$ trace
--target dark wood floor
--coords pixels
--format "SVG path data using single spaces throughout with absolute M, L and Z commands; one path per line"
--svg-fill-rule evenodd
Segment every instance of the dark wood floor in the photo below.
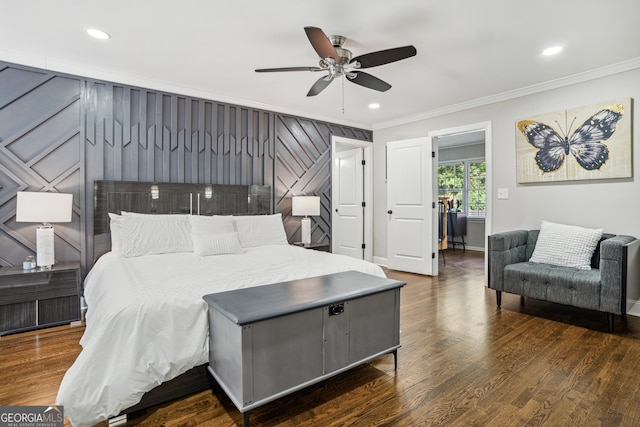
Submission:
M 383 356 L 365 365 L 262 407 L 251 415 L 252 426 L 426 426 L 430 425 L 489 426 L 545 425 L 550 426 L 640 426 L 640 318 L 630 317 L 623 323 L 618 320 L 614 335 L 606 332 L 606 315 L 527 299 L 522 306 L 518 296 L 504 294 L 502 309 L 496 308 L 494 292 L 484 286 L 482 253 L 446 252 L 446 266 L 440 261 L 440 276 L 435 278 L 390 271 L 388 276 L 408 283 L 402 290 L 401 317 L 402 336 L 398 370 L 393 371 L 393 356 Z M 0 338 L 0 405 L 47 405 L 53 403 L 61 377 L 80 350 L 78 343 L 84 327 L 60 327 Z M 242 416 L 223 393 L 203 392 L 129 417 L 129 425 L 158 426 L 241 426 Z

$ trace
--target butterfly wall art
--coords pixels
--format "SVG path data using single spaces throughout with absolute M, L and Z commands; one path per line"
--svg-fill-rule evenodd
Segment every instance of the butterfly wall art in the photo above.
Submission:
M 519 183 L 527 183 L 595 179 L 625 178 L 632 177 L 631 98 L 541 115 L 518 121 L 516 127 L 517 176 Z

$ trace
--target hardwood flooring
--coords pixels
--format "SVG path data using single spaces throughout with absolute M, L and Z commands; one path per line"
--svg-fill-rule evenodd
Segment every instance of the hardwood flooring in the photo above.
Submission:
M 388 276 L 407 282 L 401 293 L 401 344 L 398 371 L 393 371 L 393 355 L 382 356 L 365 365 L 266 405 L 251 414 L 251 426 L 428 426 L 432 425 L 477 426 L 640 426 L 640 318 L 629 316 L 624 323 L 617 319 L 615 334 L 606 333 L 606 315 L 528 299 L 522 305 L 519 296 L 504 294 L 502 308 L 496 308 L 495 293 L 484 286 L 482 254 L 457 250 L 446 252 L 446 266 L 440 261 L 440 277 L 434 278 L 388 270 Z M 78 343 L 84 328 L 66 326 L 0 337 L 0 405 L 47 405 L 53 403 L 62 376 L 80 351 Z M 224 393 L 206 391 L 130 416 L 128 425 L 155 426 L 233 426 L 242 424 L 242 417 Z

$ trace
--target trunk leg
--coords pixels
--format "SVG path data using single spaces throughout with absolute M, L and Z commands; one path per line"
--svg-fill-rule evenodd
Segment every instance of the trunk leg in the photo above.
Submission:
M 611 313 L 607 313 L 607 326 L 609 334 L 614 332 L 615 318 L 615 314 Z

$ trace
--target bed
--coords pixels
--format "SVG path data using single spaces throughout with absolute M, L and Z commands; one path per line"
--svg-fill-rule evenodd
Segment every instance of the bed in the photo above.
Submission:
M 287 242 L 280 214 L 271 214 L 270 193 L 269 188 L 252 186 L 224 186 L 218 189 L 200 186 L 198 194 L 191 184 L 173 185 L 171 190 L 162 184 L 97 182 L 94 230 L 98 259 L 85 280 L 84 294 L 88 307 L 85 332 L 81 340 L 82 351 L 65 376 L 60 386 L 56 403 L 64 406 L 66 414 L 74 426 L 87 426 L 139 407 L 141 399 L 147 399 L 148 405 L 206 388 L 206 364 L 208 360 L 208 328 L 207 305 L 201 297 L 206 294 L 352 270 L 383 277 L 384 273 L 378 265 L 348 257 L 291 246 Z M 216 207 L 205 202 L 214 197 L 211 192 L 218 195 Z M 101 254 L 112 240 L 116 244 Z M 130 213 L 147 210 L 147 215 Z

